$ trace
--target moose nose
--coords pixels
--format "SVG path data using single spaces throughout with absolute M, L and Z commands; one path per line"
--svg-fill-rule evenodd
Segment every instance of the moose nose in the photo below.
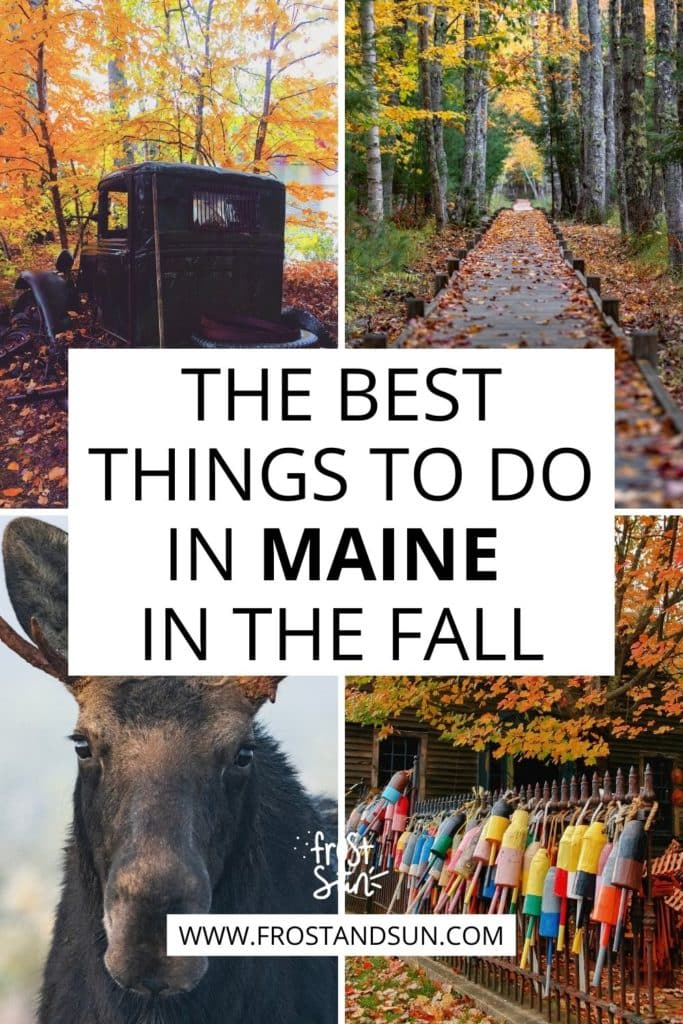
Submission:
M 168 985 L 165 980 L 153 977 L 145 977 L 140 980 L 139 984 L 140 988 L 147 991 L 150 995 L 155 996 L 159 995 L 170 987 Z

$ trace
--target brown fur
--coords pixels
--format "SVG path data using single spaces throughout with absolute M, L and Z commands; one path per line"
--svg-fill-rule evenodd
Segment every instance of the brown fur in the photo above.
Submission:
M 335 909 L 313 900 L 313 865 L 294 850 L 300 837 L 320 829 L 320 818 L 276 744 L 253 722 L 261 703 L 272 698 L 280 677 L 106 677 L 66 678 L 66 541 L 62 530 L 21 518 L 6 527 L 3 549 L 9 593 L 21 624 L 66 683 L 79 705 L 74 737 L 79 755 L 72 835 L 67 848 L 64 886 L 41 997 L 40 1024 L 295 1024 L 331 1024 L 336 1018 L 336 964 L 332 960 L 166 957 L 166 913 L 308 913 Z M 238 755 L 253 748 L 253 761 Z

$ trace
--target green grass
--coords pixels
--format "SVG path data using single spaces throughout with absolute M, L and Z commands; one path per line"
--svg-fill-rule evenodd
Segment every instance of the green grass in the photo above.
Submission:
M 431 999 L 437 991 L 436 987 L 425 974 L 404 963 L 400 982 L 386 971 L 388 964 L 387 958 L 375 957 L 368 957 L 353 962 L 352 983 L 354 988 L 361 991 L 366 988 L 373 988 L 368 992 L 360 995 L 357 1002 L 360 1007 L 374 1011 L 382 1000 L 383 992 L 394 993 L 399 988 L 404 992 L 406 979 L 409 981 L 411 1001 L 422 995 Z M 383 1007 L 383 1019 L 388 1024 L 405 1015 L 403 1008 L 394 1010 Z
M 660 273 L 668 271 L 668 237 L 664 218 L 660 216 L 652 230 L 641 236 L 631 236 L 628 245 L 630 253 L 639 264 L 651 273 Z
M 411 267 L 420 252 L 434 232 L 432 224 L 416 228 L 400 228 L 391 222 L 376 225 L 356 216 L 349 216 L 347 220 L 346 255 L 346 290 L 348 319 L 361 314 L 368 299 L 383 288 L 395 288 L 399 291 L 406 286 Z
M 502 193 L 497 192 L 492 195 L 489 205 L 488 212 L 491 214 L 495 213 L 498 209 L 505 208 L 511 208 L 513 204 L 511 200 L 505 195 Z

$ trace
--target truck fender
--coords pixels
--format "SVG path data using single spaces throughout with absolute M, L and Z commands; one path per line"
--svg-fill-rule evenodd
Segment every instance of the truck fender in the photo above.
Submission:
M 30 291 L 41 316 L 50 344 L 55 345 L 56 335 L 65 329 L 68 321 L 68 312 L 73 302 L 73 287 L 58 274 L 51 271 L 34 272 L 26 271 L 21 273 L 15 284 L 15 289 L 23 293 Z M 21 295 L 16 303 L 23 301 Z

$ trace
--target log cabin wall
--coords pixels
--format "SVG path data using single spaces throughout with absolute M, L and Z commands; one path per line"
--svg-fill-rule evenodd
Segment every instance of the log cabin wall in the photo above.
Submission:
M 477 784 L 479 760 L 478 755 L 471 749 L 455 748 L 449 743 L 441 740 L 438 733 L 422 724 L 414 714 L 409 711 L 392 721 L 395 737 L 405 737 L 417 740 L 420 758 L 420 772 L 418 795 L 420 800 L 467 791 Z M 362 781 L 373 787 L 378 786 L 380 751 L 379 729 L 347 722 L 345 730 L 345 770 L 346 812 L 347 816 L 358 801 L 358 789 L 348 793 L 351 786 Z
M 392 721 L 395 735 L 418 739 L 421 759 L 418 800 L 466 792 L 476 784 L 489 788 L 517 784 L 521 775 L 532 774 L 534 780 L 554 779 L 562 775 L 581 774 L 584 769 L 590 778 L 595 768 L 566 765 L 562 769 L 537 762 L 523 762 L 526 772 L 510 758 L 496 763 L 488 752 L 480 755 L 468 748 L 455 748 L 441 739 L 436 731 L 427 727 L 409 711 Z M 683 731 L 678 730 L 650 738 L 642 737 L 637 740 L 612 740 L 610 757 L 595 766 L 600 776 L 609 767 L 614 782 L 614 773 L 619 766 L 626 774 L 630 766 L 635 766 L 641 778 L 646 764 L 651 764 L 660 808 L 653 835 L 654 852 L 661 852 L 672 836 L 680 836 L 683 831 L 683 807 L 674 806 L 671 772 L 675 767 L 683 768 Z M 348 793 L 351 786 L 362 781 L 368 786 L 376 787 L 378 783 L 380 746 L 379 729 L 347 722 L 345 759 L 346 767 L 345 789 L 347 793 L 345 810 L 347 816 L 358 801 L 358 788 Z

